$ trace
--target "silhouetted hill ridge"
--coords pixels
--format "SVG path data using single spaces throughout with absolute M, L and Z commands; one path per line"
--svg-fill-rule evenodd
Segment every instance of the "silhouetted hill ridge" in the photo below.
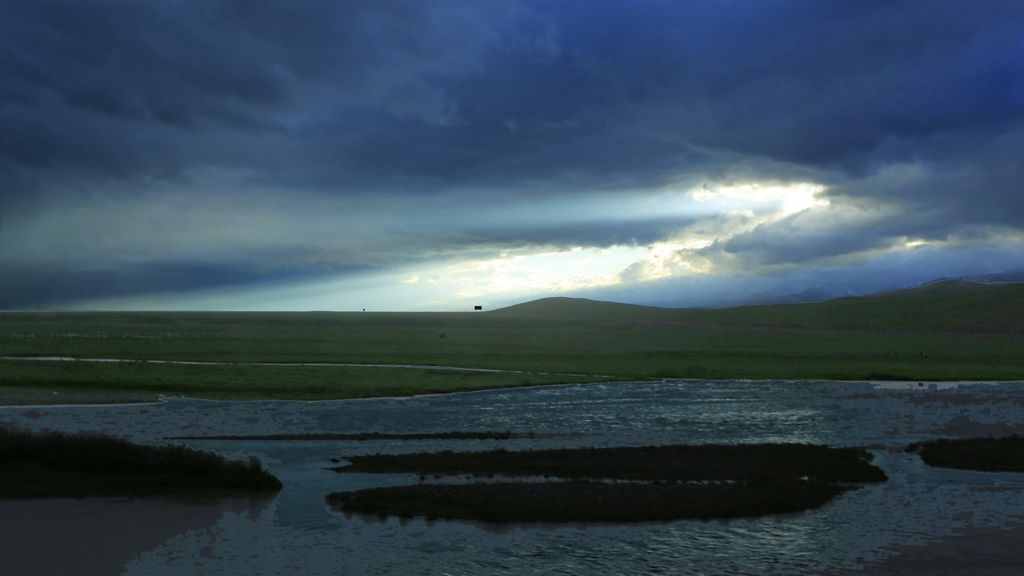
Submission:
M 665 308 L 564 297 L 545 298 L 497 310 L 493 314 L 572 320 L 606 320 L 655 321 L 665 323 L 782 328 L 848 329 L 981 332 L 1024 332 L 1024 283 L 988 283 L 957 279 L 935 281 L 916 287 L 889 291 L 866 296 L 842 297 L 821 302 L 782 304 L 760 304 L 711 309 L 685 308 Z

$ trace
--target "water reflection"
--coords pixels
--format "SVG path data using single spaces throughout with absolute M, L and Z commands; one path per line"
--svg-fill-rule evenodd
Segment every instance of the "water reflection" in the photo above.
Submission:
M 33 576 L 43 574 L 59 574 L 67 576 L 90 576 L 120 573 L 126 564 L 150 550 L 160 548 L 177 535 L 205 533 L 232 517 L 248 524 L 265 515 L 271 499 L 249 500 L 229 498 L 214 500 L 160 499 L 154 498 L 105 498 L 101 499 L 51 499 L 39 501 L 0 501 L 0 547 L 3 551 L 3 575 L 8 576 Z M 212 550 L 213 542 L 207 542 L 206 550 Z
M 483 430 L 582 433 L 510 440 L 328 441 L 189 441 L 194 446 L 215 450 L 233 458 L 257 453 L 286 484 L 275 502 L 258 511 L 219 510 L 200 524 L 173 527 L 154 541 L 130 548 L 132 560 L 123 566 L 127 574 L 217 574 L 342 573 L 423 574 L 540 573 L 807 574 L 878 567 L 889 559 L 945 539 L 1024 523 L 1024 482 L 1019 475 L 931 469 L 900 449 L 909 442 L 941 435 L 967 435 L 996 428 L 1010 430 L 1024 423 L 1024 383 L 938 387 L 826 382 L 666 382 L 550 387 L 413 398 L 328 402 L 219 402 L 180 400 L 145 406 L 0 409 L 0 424 L 113 433 L 146 442 L 163 442 L 166 436 L 197 435 L 389 432 L 412 433 Z M 818 510 L 792 515 L 724 522 L 687 521 L 625 526 L 516 526 L 497 529 L 468 523 L 384 520 L 370 521 L 333 512 L 322 498 L 331 491 L 416 482 L 411 475 L 338 474 L 325 470 L 332 458 L 365 453 L 463 449 L 633 445 L 647 443 L 791 441 L 870 446 L 891 481 L 847 493 Z M 997 561 L 1024 563 L 1020 547 L 1006 547 Z M 4 557 L 18 557 L 19 548 L 0 540 Z M 116 519 L 112 517 L 94 521 L 99 528 Z

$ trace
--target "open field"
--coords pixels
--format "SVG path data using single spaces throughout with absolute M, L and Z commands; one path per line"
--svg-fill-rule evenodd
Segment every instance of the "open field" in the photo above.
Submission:
M 897 292 L 817 303 L 710 309 L 666 309 L 556 297 L 484 313 L 204 313 L 0 312 L 0 356 L 41 356 L 223 362 L 229 365 L 203 366 L 132 363 L 115 364 L 0 361 L 0 387 L 69 392 L 88 390 L 226 398 L 343 398 L 398 395 L 552 383 L 665 378 L 773 378 L 919 380 L 1015 380 L 1024 378 L 1024 285 L 949 281 Z M 439 368 L 401 368 L 258 365 L 264 363 L 431 364 Z M 485 368 L 512 372 L 470 372 L 450 370 L 442 366 Z
M 153 364 L 141 362 L 108 363 L 5 361 L 0 368 L 0 384 L 14 390 L 40 390 L 50 392 L 35 398 L 42 403 L 72 403 L 83 400 L 82 390 L 95 391 L 102 399 L 116 401 L 116 392 L 136 400 L 155 399 L 162 395 L 195 397 L 213 399 L 284 399 L 307 400 L 413 395 L 564 382 L 590 382 L 598 378 L 565 376 L 554 379 L 550 376 L 510 372 L 475 372 L 434 369 L 264 365 L 256 364 L 224 365 Z

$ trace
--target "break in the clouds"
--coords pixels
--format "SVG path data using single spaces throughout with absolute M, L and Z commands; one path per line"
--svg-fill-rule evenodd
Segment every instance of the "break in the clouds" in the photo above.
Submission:
M 578 294 L 660 304 L 718 304 L 772 297 L 827 286 L 829 293 L 858 293 L 950 276 L 1019 269 L 1024 228 L 1024 5 L 1015 1 L 755 2 L 602 1 L 166 2 L 17 0 L 0 4 L 0 308 L 453 309 L 476 303 L 492 305 L 550 294 Z

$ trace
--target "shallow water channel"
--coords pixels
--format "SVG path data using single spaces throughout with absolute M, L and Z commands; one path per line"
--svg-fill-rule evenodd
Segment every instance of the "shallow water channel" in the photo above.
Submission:
M 167 575 L 190 574 L 735 574 L 912 573 L 932 561 L 937 574 L 1019 574 L 1024 565 L 1024 475 L 931 469 L 901 449 L 909 442 L 929 438 L 1024 433 L 1024 383 L 947 385 L 763 381 L 665 381 L 544 387 L 395 399 L 307 402 L 258 401 L 228 402 L 175 399 L 151 405 L 0 408 L 0 424 L 36 429 L 106 432 L 147 443 L 163 443 L 170 436 L 380 432 L 519 431 L 553 435 L 509 440 L 295 441 L 190 440 L 184 443 L 239 458 L 256 453 L 285 484 L 284 490 L 271 501 L 139 499 L 0 501 L 0 560 L 3 574 L 92 574 Z M 487 525 L 458 522 L 347 517 L 326 507 L 327 492 L 418 482 L 416 475 L 340 474 L 325 470 L 334 458 L 365 453 L 712 442 L 800 442 L 869 447 L 891 480 L 847 493 L 819 509 L 792 515 L 728 521 L 683 521 L 629 525 Z

